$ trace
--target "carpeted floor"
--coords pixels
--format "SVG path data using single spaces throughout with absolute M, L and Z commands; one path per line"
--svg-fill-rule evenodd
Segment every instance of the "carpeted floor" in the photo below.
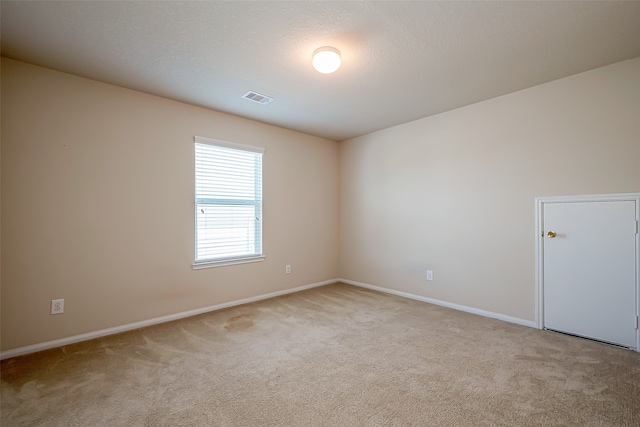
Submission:
M 640 426 L 640 354 L 585 340 L 529 328 L 341 284 L 336 284 L 264 301 L 4 361 L 1 366 L 1 426 L 451 426 Z

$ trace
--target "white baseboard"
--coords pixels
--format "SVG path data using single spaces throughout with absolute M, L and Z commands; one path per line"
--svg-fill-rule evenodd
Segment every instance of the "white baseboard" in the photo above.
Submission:
M 222 309 L 245 304 L 276 297 L 330 284 L 335 283 L 339 280 L 334 279 L 261 295 L 201 308 L 155 318 L 91 332 L 22 347 L 0 352 L 0 360 L 58 347 L 132 330 L 176 320 L 201 314 Z
M 0 360 L 32 353 L 101 337 L 176 320 L 209 312 L 293 293 L 338 282 L 342 282 L 347 284 L 424 302 L 454 309 L 525 326 L 536 328 L 536 322 L 518 318 L 475 308 L 390 289 L 345 279 L 333 279 L 325 281 L 261 295 L 178 313 L 91 332 L 8 350 L 0 353 Z
M 527 320 L 489 311 L 466 306 L 426 297 L 395 290 L 372 285 L 345 279 L 336 279 L 339 281 L 348 284 L 377 291 L 424 302 L 466 312 L 500 320 L 525 326 L 537 328 L 535 321 Z

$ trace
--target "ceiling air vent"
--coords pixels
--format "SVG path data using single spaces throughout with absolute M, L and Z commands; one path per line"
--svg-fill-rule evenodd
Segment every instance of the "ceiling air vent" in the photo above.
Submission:
M 250 91 L 246 93 L 241 97 L 255 102 L 256 102 L 260 104 L 267 104 L 274 100 L 273 99 L 273 98 L 268 97 L 268 96 L 257 93 L 257 92 Z

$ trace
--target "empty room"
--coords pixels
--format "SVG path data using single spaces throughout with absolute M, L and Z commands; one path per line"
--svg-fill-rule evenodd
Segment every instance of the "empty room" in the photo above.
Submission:
M 12 426 L 639 426 L 640 418 L 640 1 L 4 1 L 0 3 L 1 35 L 0 250 L 0 425 Z

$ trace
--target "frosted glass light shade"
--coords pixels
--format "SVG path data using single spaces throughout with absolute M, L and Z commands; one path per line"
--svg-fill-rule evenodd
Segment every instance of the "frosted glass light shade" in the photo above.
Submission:
M 322 47 L 317 49 L 314 53 L 312 64 L 315 69 L 319 72 L 325 74 L 329 74 L 334 72 L 341 66 L 341 61 L 340 52 L 336 49 L 332 47 Z

